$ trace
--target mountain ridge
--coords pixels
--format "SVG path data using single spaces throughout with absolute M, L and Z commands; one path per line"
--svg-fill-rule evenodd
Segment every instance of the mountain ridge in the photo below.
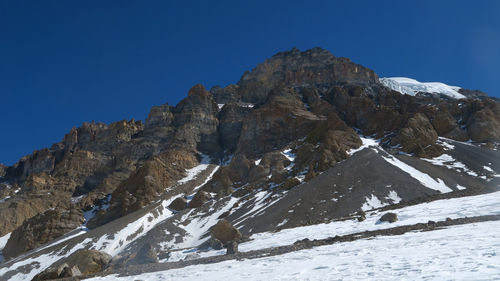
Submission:
M 374 71 L 317 47 L 303 52 L 295 49 L 277 54 L 242 75 L 236 84 L 208 89 L 199 84 L 192 87 L 185 98 L 173 107 L 167 104 L 152 107 L 145 121 L 127 120 L 110 123 L 85 123 L 66 134 L 61 142 L 24 157 L 10 167 L 0 167 L 0 237 L 14 233 L 3 250 L 4 257 L 11 260 L 31 254 L 40 246 L 69 233 L 77 225 L 82 225 L 87 248 L 105 251 L 109 254 L 132 253 L 148 241 L 156 243 L 153 248 L 206 246 L 209 228 L 219 219 L 226 218 L 247 236 L 279 228 L 317 224 L 326 220 L 348 216 L 364 209 L 430 198 L 437 194 L 480 194 L 498 189 L 500 164 L 497 160 L 500 137 L 500 103 L 480 92 L 460 89 L 465 99 L 454 99 L 435 93 L 420 93 L 405 95 L 383 85 Z M 121 229 L 127 220 L 141 213 L 147 215 L 150 209 L 153 219 L 148 223 L 144 218 L 130 241 L 113 250 L 100 242 L 114 244 L 98 234 Z M 23 251 L 13 251 L 16 242 L 25 245 Z M 157 239 L 151 233 L 168 233 Z M 55 217 L 69 220 L 59 225 Z

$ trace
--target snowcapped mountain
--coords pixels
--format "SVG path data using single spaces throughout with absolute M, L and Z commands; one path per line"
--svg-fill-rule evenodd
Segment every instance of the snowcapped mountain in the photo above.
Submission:
M 498 247 L 500 240 L 497 230 L 500 220 L 500 103 L 483 93 L 437 83 L 423 83 L 407 78 L 378 78 L 374 71 L 318 48 L 302 52 L 296 49 L 277 54 L 243 75 L 237 84 L 207 90 L 201 85 L 194 86 L 179 104 L 154 106 L 145 121 L 121 121 L 110 124 L 88 123 L 73 129 L 58 143 L 27 156 L 11 167 L 2 167 L 0 185 L 0 280 L 50 280 L 61 278 L 100 280 L 240 280 L 249 278 L 258 280 L 405 279 L 486 279 L 500 275 Z
M 420 82 L 414 79 L 403 77 L 391 77 L 389 78 L 380 78 L 379 81 L 384 85 L 388 87 L 393 90 L 397 91 L 401 93 L 413 96 L 419 93 L 425 93 L 440 94 L 456 99 L 462 99 L 467 97 L 459 93 L 460 87 L 454 86 L 450 86 L 443 83 L 437 82 Z

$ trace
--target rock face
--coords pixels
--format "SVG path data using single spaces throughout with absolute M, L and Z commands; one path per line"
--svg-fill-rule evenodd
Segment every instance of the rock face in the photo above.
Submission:
M 13 231 L 3 251 L 3 255 L 8 258 L 17 256 L 27 251 L 35 248 L 57 238 L 68 232 L 77 228 L 84 222 L 83 213 L 77 209 L 73 209 L 69 211 L 65 211 L 49 210 L 42 214 L 37 215 L 24 222 L 20 227 Z
M 231 241 L 234 241 L 241 238 L 242 236 L 238 229 L 237 229 L 230 223 L 226 220 L 222 219 L 218 221 L 218 222 L 213 228 L 212 226 L 211 233 L 210 231 L 212 237 L 219 240 L 220 241 L 224 244 L 225 244 Z

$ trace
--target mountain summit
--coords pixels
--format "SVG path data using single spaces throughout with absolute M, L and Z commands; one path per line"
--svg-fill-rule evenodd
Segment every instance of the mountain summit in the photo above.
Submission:
M 179 104 L 153 106 L 145 121 L 125 120 L 109 124 L 89 122 L 68 132 L 60 142 L 22 158 L 14 166 L 0 168 L 0 246 L 4 259 L 0 266 L 0 279 L 47 280 L 60 277 L 116 273 L 125 268 L 140 268 L 141 264 L 161 264 L 181 260 L 198 260 L 219 255 L 215 250 L 225 247 L 234 254 L 249 241 L 278 231 L 348 221 L 350 225 L 374 220 L 365 213 L 394 208 L 408 208 L 418 203 L 470 196 L 481 196 L 498 190 L 500 183 L 500 103 L 484 93 L 438 83 L 423 83 L 407 78 L 380 78 L 374 71 L 320 48 L 315 48 L 302 52 L 295 48 L 275 55 L 244 74 L 236 84 L 208 89 L 196 84 Z M 296 248 L 312 246 L 303 241 Z

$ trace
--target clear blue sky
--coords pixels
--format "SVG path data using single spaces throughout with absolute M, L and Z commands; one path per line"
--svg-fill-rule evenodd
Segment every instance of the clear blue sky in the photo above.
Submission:
M 61 140 L 66 132 L 86 121 L 108 122 L 132 118 L 144 120 L 151 106 L 165 103 L 176 104 L 194 84 L 201 83 L 208 87 L 235 83 L 243 73 L 277 52 L 297 47 L 302 50 L 317 46 L 330 50 L 334 55 L 347 57 L 374 70 L 381 76 L 406 76 L 422 81 L 439 81 L 468 88 L 479 89 L 499 97 L 500 33 L 500 1 L 226 1 L 50 1 L 0 0 L 0 163 L 13 164 L 22 156 Z

